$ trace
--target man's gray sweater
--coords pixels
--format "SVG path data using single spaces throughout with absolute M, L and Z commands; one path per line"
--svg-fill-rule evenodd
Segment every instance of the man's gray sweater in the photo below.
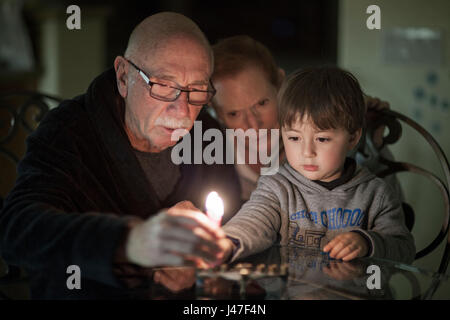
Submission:
M 415 252 L 414 240 L 404 223 L 404 216 L 400 202 L 389 185 L 363 167 L 358 167 L 351 180 L 330 190 L 306 178 L 297 172 L 286 162 L 275 175 L 260 176 L 257 188 L 235 216 L 224 227 L 224 231 L 229 237 L 239 240 L 239 246 L 231 260 L 235 260 L 259 252 L 276 243 L 283 245 L 293 245 L 321 249 L 338 234 L 350 231 L 361 232 L 370 243 L 372 249 L 370 256 L 410 263 L 414 260 Z

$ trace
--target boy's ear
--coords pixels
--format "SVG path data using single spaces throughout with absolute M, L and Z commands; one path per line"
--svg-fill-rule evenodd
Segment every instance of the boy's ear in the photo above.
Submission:
M 350 142 L 349 149 L 350 149 L 349 151 L 356 147 L 361 137 L 362 133 L 362 128 L 360 128 L 354 133 L 350 135 L 350 137 L 349 144 Z

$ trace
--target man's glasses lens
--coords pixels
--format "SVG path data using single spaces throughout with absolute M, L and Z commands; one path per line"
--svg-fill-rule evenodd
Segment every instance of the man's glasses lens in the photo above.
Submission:
M 161 98 L 159 99 L 170 101 L 177 98 L 178 94 L 178 90 L 169 86 L 164 85 L 155 83 L 153 83 L 153 84 L 150 88 L 151 95 L 155 97 L 156 98 Z
M 209 102 L 210 93 L 208 92 L 193 91 L 189 92 L 189 101 L 193 104 L 205 104 Z
M 155 98 L 160 99 L 166 101 L 172 101 L 176 100 L 181 93 L 179 89 L 173 88 L 169 86 L 163 85 L 164 84 L 153 83 L 150 89 L 150 94 Z M 196 105 L 203 105 L 208 103 L 211 97 L 211 93 L 207 91 L 188 91 L 188 97 L 189 103 Z

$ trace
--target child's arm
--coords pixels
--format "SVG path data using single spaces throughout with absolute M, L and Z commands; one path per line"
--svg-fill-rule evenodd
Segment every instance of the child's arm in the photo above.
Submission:
M 367 230 L 359 229 L 357 231 L 366 235 L 371 242 L 372 252 L 370 256 L 408 263 L 413 263 L 415 255 L 415 246 L 413 237 L 406 227 L 403 210 L 400 202 L 394 194 L 393 190 L 386 184 L 379 201 L 374 204 L 380 203 L 377 209 L 369 212 Z
M 264 250 L 271 246 L 276 240 L 281 225 L 280 212 L 280 202 L 274 190 L 275 186 L 271 182 L 271 176 L 262 176 L 258 182 L 258 187 L 253 192 L 250 198 L 230 221 L 225 224 L 223 228 L 227 236 L 231 237 L 239 241 L 239 245 L 231 260 L 233 261 L 238 257 L 244 257 Z

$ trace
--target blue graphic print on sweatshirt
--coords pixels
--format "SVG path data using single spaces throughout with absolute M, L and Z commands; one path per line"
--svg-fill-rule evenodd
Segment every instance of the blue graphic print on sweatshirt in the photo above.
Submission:
M 312 211 L 309 212 L 305 210 L 298 211 L 294 213 L 290 214 L 290 220 L 293 221 L 305 219 L 320 225 L 330 230 L 336 230 L 346 228 L 350 226 L 355 227 L 360 226 L 366 213 L 362 209 L 358 208 L 353 209 L 341 208 L 330 208 L 332 209 L 322 210 L 319 215 L 318 212 Z

